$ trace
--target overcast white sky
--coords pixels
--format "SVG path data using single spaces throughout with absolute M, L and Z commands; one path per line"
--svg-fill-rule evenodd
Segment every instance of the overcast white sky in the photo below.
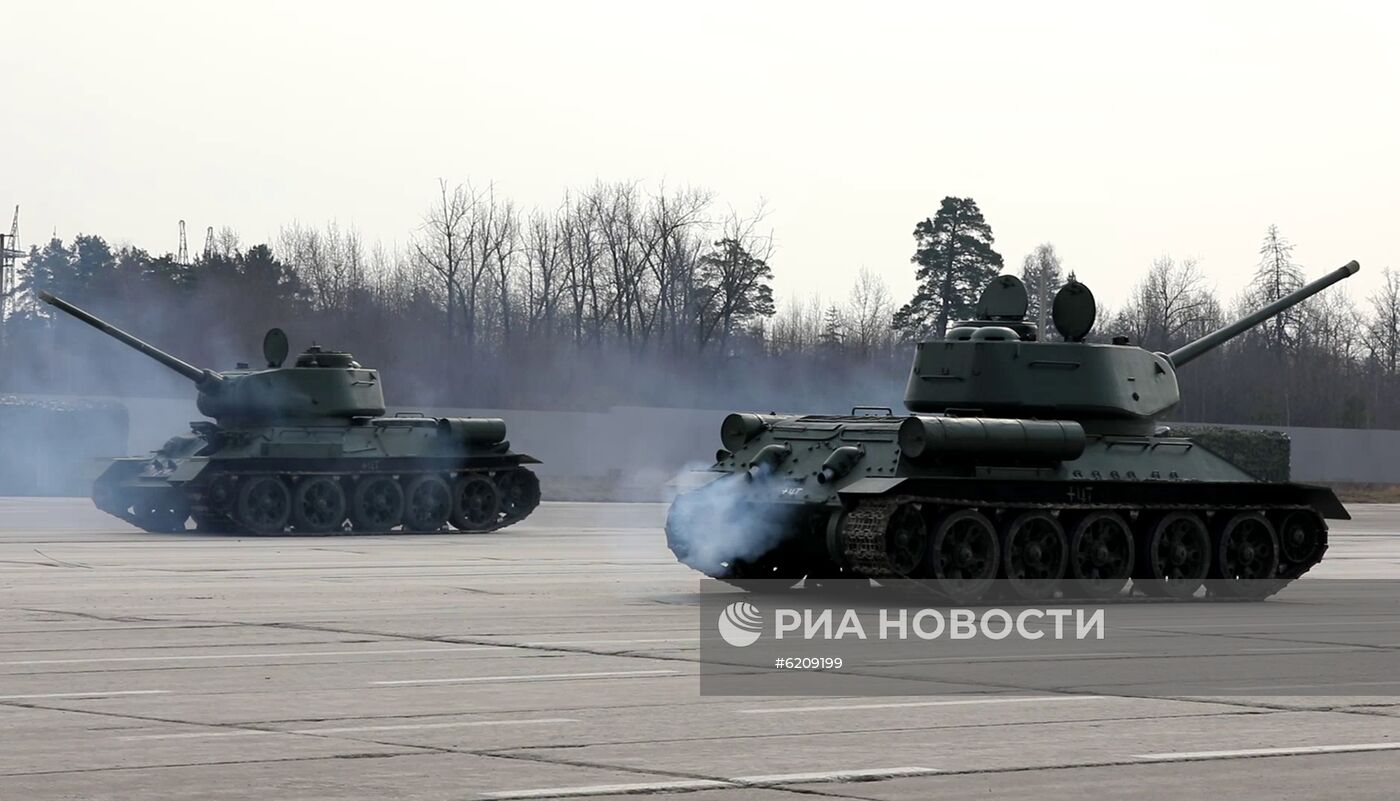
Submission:
M 1115 305 L 1156 255 L 1196 256 L 1224 297 L 1245 286 L 1266 226 L 1279 223 L 1311 277 L 1355 257 L 1364 265 L 1350 292 L 1363 298 L 1384 265 L 1400 266 L 1400 14 L 1391 3 L 818 3 L 254 2 L 156 3 L 31 1 L 0 6 L 0 204 L 21 204 L 23 240 L 90 231 L 162 252 L 175 249 L 177 219 L 188 220 L 192 250 L 199 248 L 205 226 L 234 226 L 248 242 L 266 239 L 288 221 L 353 223 L 370 238 L 403 242 L 416 226 L 438 179 L 488 181 L 526 205 L 553 205 L 564 187 L 621 179 L 704 185 L 740 209 L 766 197 L 779 250 L 773 261 L 780 298 L 811 290 L 842 297 L 862 264 L 884 276 L 902 303 L 913 286 L 911 228 L 950 194 L 976 197 L 1010 266 L 1046 239 L 1102 298 Z

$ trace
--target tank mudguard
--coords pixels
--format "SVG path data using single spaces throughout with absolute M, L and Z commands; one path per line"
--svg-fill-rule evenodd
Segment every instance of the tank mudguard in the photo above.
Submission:
M 894 491 L 910 479 L 905 478 L 885 477 L 869 477 L 857 479 L 841 489 L 838 494 L 842 496 L 853 495 L 883 495 Z
M 182 483 L 191 481 L 198 477 L 208 464 L 210 460 L 206 457 L 196 457 L 183 460 L 179 463 L 174 472 L 167 479 L 173 483 Z
M 1304 503 L 1310 506 L 1326 519 L 1347 520 L 1353 519 L 1331 489 L 1323 486 L 1297 484 L 1293 485 L 1301 491 L 1305 498 Z
M 853 482 L 839 493 L 843 499 L 874 495 L 895 494 L 954 500 L 972 505 L 1042 505 L 1048 507 L 1086 507 L 1160 508 L 1164 507 L 1227 508 L 1307 506 L 1326 519 L 1351 519 L 1347 511 L 1329 488 L 1302 484 L 1265 482 L 1155 481 L 1091 481 L 931 478 L 864 478 Z

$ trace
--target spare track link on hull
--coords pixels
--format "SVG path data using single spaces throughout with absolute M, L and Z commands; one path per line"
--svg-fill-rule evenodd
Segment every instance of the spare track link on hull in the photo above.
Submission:
M 840 528 L 846 563 L 858 575 L 871 578 L 890 578 L 899 577 L 890 563 L 886 550 L 885 533 L 890 519 L 897 507 L 911 498 L 905 497 L 863 499 L 852 509 L 847 512 Z
M 888 557 L 885 539 L 889 522 L 896 509 L 907 502 L 958 508 L 993 509 L 1147 512 L 1184 510 L 1195 511 L 1254 511 L 1260 507 L 1204 504 L 1196 505 L 1141 504 L 1128 505 L 1077 503 L 1056 504 L 983 501 L 941 497 L 905 496 L 862 498 L 846 512 L 839 529 L 840 539 L 846 564 L 857 576 L 878 579 L 908 578 L 894 569 Z M 1324 538 L 1320 549 L 1308 563 L 1278 578 L 1285 580 L 1296 579 L 1320 562 L 1327 548 L 1324 529 Z M 1315 511 L 1305 505 L 1279 505 L 1270 507 L 1265 511 Z

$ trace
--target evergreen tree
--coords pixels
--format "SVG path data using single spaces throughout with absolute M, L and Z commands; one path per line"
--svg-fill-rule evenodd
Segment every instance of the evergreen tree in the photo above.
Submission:
M 189 267 L 178 263 L 173 254 L 168 253 L 158 257 L 148 259 L 142 272 L 143 279 L 153 284 L 167 288 L 188 288 L 194 283 L 194 271 Z
M 700 303 L 701 319 L 700 343 L 702 347 L 717 336 L 722 352 L 726 349 L 729 337 L 736 327 L 758 318 L 771 317 L 776 311 L 771 285 L 772 269 L 765 261 L 753 255 L 738 240 L 727 238 L 714 243 L 714 249 L 702 256 L 698 263 L 699 286 L 695 293 Z
M 105 240 L 100 236 L 80 234 L 74 238 L 73 250 L 74 256 L 72 267 L 75 279 L 87 295 L 108 295 L 114 290 L 117 280 L 115 256 Z
M 845 321 L 839 307 L 832 303 L 825 312 L 822 331 L 819 337 L 820 344 L 832 352 L 840 350 L 845 338 Z
M 32 247 L 22 271 L 18 289 L 34 294 L 43 291 L 48 291 L 73 302 L 88 303 L 93 299 L 111 296 L 119 285 L 116 259 L 103 237 L 80 234 L 74 238 L 72 247 L 65 246 L 61 239 L 53 238 L 42 248 Z
M 896 312 L 892 325 L 911 339 L 943 338 L 950 321 L 969 316 L 983 287 L 1002 270 L 1003 257 L 993 249 L 993 234 L 975 201 L 970 198 L 945 197 L 935 217 L 918 223 L 913 233 L 916 240 L 916 251 L 911 260 L 917 267 L 918 288 L 912 300 Z
M 243 281 L 243 285 L 251 295 L 291 306 L 307 299 L 309 294 L 300 276 L 288 265 L 275 257 L 269 246 L 260 244 L 250 248 L 236 259 L 237 270 Z M 211 257 L 211 262 L 225 257 Z
M 1253 285 L 1247 294 L 1247 304 L 1251 310 L 1261 308 L 1304 286 L 1302 268 L 1293 261 L 1293 245 L 1281 235 L 1276 225 L 1270 225 L 1260 247 L 1260 261 L 1255 273 Z M 1308 304 L 1304 303 L 1274 317 L 1266 327 L 1268 348 L 1281 350 L 1292 346 L 1295 342 L 1301 319 Z
M 79 285 L 75 279 L 72 267 L 75 254 L 59 238 L 55 237 L 42 247 L 33 245 L 21 269 L 18 290 L 36 295 L 39 291 L 48 291 L 64 297 L 72 296 Z

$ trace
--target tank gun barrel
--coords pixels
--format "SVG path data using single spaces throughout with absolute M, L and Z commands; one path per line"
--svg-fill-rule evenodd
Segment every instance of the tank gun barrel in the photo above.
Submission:
M 40 292 L 39 296 L 42 301 L 53 306 L 170 368 L 190 380 L 198 384 L 207 380 L 220 378 L 217 373 L 195 367 L 174 356 L 163 351 L 79 308 L 47 292 Z
M 1166 355 L 1174 367 L 1180 367 L 1266 320 L 1305 300 L 1338 282 L 1356 273 L 1360 266 L 1354 259 L 1343 266 L 1252 313 L 1238 320 L 1177 349 Z

